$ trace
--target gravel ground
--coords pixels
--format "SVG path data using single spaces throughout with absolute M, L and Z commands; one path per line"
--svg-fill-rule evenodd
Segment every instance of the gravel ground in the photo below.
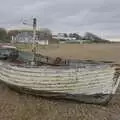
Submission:
M 119 115 L 120 109 L 120 98 L 119 91 L 120 91 L 119 89 L 116 95 L 115 95 L 108 105 L 109 106 L 101 106 L 97 105 L 83 104 L 70 101 L 64 101 L 50 100 L 38 97 L 36 97 L 20 94 L 16 92 L 11 90 L 4 85 L 2 84 L 0 84 L 0 120 L 119 120 L 120 118 L 120 113 Z

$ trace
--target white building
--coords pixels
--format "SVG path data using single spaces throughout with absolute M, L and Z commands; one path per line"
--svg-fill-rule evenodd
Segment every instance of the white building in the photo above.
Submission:
M 65 37 L 64 33 L 58 33 L 57 35 L 53 35 L 52 38 L 59 40 L 66 40 L 64 41 L 71 40 L 76 40 L 76 38 L 72 37 Z
M 31 31 L 27 32 L 23 31 L 24 32 L 21 32 L 14 36 L 12 36 L 12 38 L 11 42 L 14 43 L 33 43 L 33 32 Z M 42 45 L 48 45 L 48 39 L 41 39 L 39 35 L 36 35 L 36 39 L 35 42 Z M 42 33 L 42 38 L 44 38 L 44 36 Z

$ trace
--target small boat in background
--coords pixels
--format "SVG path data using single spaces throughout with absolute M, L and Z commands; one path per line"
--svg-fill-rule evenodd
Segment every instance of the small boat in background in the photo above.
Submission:
M 9 59 L 12 60 L 18 59 L 16 58 L 20 55 L 18 55 L 18 51 L 16 47 L 11 45 L 1 44 L 0 45 L 0 59 L 7 60 Z

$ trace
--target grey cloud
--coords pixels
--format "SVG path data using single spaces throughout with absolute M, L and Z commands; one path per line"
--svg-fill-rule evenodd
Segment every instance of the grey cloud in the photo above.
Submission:
M 116 32 L 115 35 L 120 32 L 120 27 L 119 23 L 120 19 L 120 1 L 118 0 L 67 0 L 10 0 L 3 0 L 5 1 L 1 1 L 0 8 L 0 15 L 1 17 L 0 22 L 0 26 L 2 27 L 6 27 L 6 28 L 14 26 L 23 26 L 22 23 L 23 20 L 27 20 L 30 24 L 32 21 L 32 17 L 37 17 L 38 21 L 38 25 L 42 27 L 47 27 L 53 30 L 53 31 L 62 32 L 70 32 L 74 31 L 79 32 L 88 31 L 92 31 L 99 34 L 108 35 L 106 36 L 113 34 L 114 37 L 114 32 Z

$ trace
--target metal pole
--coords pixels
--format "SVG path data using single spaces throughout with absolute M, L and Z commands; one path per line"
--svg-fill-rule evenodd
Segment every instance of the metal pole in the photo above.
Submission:
M 33 60 L 32 61 L 34 65 L 35 63 L 35 52 L 36 54 L 35 46 L 36 34 L 36 30 L 37 22 L 36 18 L 33 18 L 33 44 L 32 48 L 33 56 Z

